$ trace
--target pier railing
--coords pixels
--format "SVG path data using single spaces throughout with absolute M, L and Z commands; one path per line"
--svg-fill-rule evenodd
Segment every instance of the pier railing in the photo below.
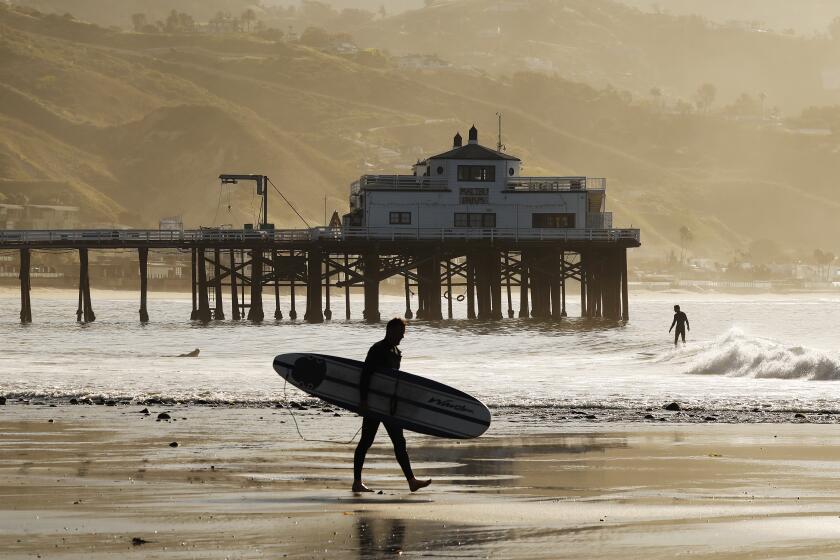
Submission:
M 435 178 L 427 176 L 401 175 L 364 175 L 356 182 L 351 185 L 351 192 L 357 192 L 361 189 L 368 190 L 402 190 L 445 191 L 449 190 L 448 183 L 445 178 Z
M 576 177 L 538 177 L 513 177 L 506 180 L 506 190 L 520 192 L 549 192 L 583 190 L 606 190 L 606 178 Z
M 614 242 L 625 241 L 640 242 L 640 229 L 594 228 L 582 229 L 451 228 L 371 227 L 318 227 L 309 229 L 238 230 L 227 229 L 171 230 L 102 229 L 92 230 L 0 230 L 0 246 L 11 247 L 33 244 L 58 246 L 67 245 L 113 246 L 117 245 L 185 245 L 201 243 L 289 243 L 322 240 L 474 240 L 583 241 Z
M 553 228 L 535 229 L 500 228 L 388 228 L 345 227 L 343 228 L 315 228 L 320 239 L 374 239 L 397 240 L 529 240 L 562 241 L 595 241 L 614 242 L 625 240 L 640 242 L 640 229 L 557 229 Z

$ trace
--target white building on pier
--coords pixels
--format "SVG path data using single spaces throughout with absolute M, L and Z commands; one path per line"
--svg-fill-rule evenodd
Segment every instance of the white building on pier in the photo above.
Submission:
M 440 231 L 493 230 L 508 236 L 512 231 L 525 236 L 541 235 L 554 236 L 561 234 L 581 238 L 585 232 L 611 230 L 612 214 L 605 211 L 606 179 L 583 177 L 528 177 L 520 175 L 520 158 L 479 145 L 476 127 L 469 130 L 468 144 L 464 145 L 460 134 L 456 134 L 452 149 L 415 163 L 412 175 L 365 175 L 351 186 L 350 213 L 344 216 L 344 225 L 372 230 Z

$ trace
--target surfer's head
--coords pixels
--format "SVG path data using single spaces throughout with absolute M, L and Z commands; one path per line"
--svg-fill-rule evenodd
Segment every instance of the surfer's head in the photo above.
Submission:
M 400 318 L 393 318 L 386 324 L 386 339 L 391 345 L 397 346 L 404 337 L 406 328 L 406 322 Z
M 678 305 L 674 305 L 674 308 L 673 308 L 675 312 L 679 312 L 680 310 L 680 306 Z

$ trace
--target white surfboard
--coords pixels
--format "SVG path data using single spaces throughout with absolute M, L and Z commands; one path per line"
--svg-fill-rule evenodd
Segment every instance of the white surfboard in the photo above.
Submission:
M 383 421 L 394 423 L 408 430 L 435 436 L 462 439 L 478 437 L 488 429 L 491 421 L 491 413 L 485 405 L 470 395 L 438 382 L 402 371 L 385 368 L 380 368 L 371 375 L 368 397 L 367 415 Z M 358 412 L 360 403 L 359 386 L 363 362 L 328 355 L 301 353 L 291 353 L 276 356 L 273 364 L 276 372 L 298 388 L 325 401 L 353 412 Z

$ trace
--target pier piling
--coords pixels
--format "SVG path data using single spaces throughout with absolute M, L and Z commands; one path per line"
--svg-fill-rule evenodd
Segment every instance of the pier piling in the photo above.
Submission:
M 378 253 L 365 253 L 363 256 L 364 280 L 364 319 L 368 322 L 380 322 L 379 297 L 379 291 L 380 257 Z
M 493 320 L 500 320 L 503 318 L 502 303 L 502 276 L 501 257 L 498 251 L 494 250 L 489 252 L 486 257 L 488 262 L 488 275 L 490 299 L 490 318 Z
M 290 281 L 290 309 L 289 316 L 290 320 L 294 321 L 297 319 L 296 304 L 296 285 L 294 275 Z
M 214 301 L 215 305 L 213 313 L 213 319 L 218 320 L 224 320 L 225 316 L 223 308 L 223 302 L 221 264 L 221 251 L 217 247 L 214 251 L 214 279 L 213 283 L 214 289 Z
M 322 307 L 322 260 L 320 248 L 316 247 L 311 249 L 308 255 L 307 270 L 307 302 L 304 314 L 304 318 L 307 322 L 314 323 L 322 323 L 324 320 L 324 315 Z
M 306 308 L 304 314 L 304 320 L 310 323 L 322 323 L 324 320 L 321 295 L 322 291 L 322 253 L 321 248 L 316 246 L 309 250 L 307 268 L 307 291 Z
M 451 320 L 453 317 L 453 298 L 455 297 L 452 290 L 453 286 L 452 285 L 452 265 L 451 260 L 448 256 L 446 259 L 446 282 L 447 304 L 447 318 Z
M 466 291 L 467 305 L 467 319 L 476 319 L 475 290 L 475 278 L 476 274 L 475 267 L 475 258 L 469 255 L 468 254 L 465 258 Z
M 512 273 L 511 270 L 511 259 L 508 251 L 504 251 L 504 277 L 507 300 L 507 314 L 508 318 L 514 318 L 514 313 L 512 301 L 511 280 Z
M 521 318 L 528 318 L 530 315 L 529 292 L 529 271 L 528 264 L 523 253 L 520 257 L 520 297 L 519 312 L 518 316 Z
M 561 273 L 560 277 L 561 289 L 561 304 L 560 317 L 563 318 L 567 317 L 566 304 L 566 281 L 568 277 L 566 266 L 566 256 L 565 251 L 561 251 L 560 256 L 560 261 Z
M 192 306 L 190 320 L 198 320 L 197 286 L 197 279 L 196 275 L 197 271 L 197 249 L 192 247 L 191 254 L 191 284 Z
M 197 267 L 198 286 L 197 291 L 198 301 L 197 320 L 207 324 L 211 319 L 211 314 L 209 302 L 208 286 L 205 255 L 205 250 L 202 248 L 197 250 Z
M 350 295 L 349 268 L 349 257 L 348 253 L 344 253 L 344 280 L 345 284 L 344 288 L 345 300 L 345 317 L 348 321 L 351 317 Z
M 28 324 L 32 322 L 31 303 L 31 254 L 29 249 L 20 249 L 20 266 L 19 273 L 21 296 L 21 303 L 20 320 L 22 324 Z
M 149 321 L 149 317 L 147 309 L 147 297 L 148 275 L 148 248 L 138 248 L 139 258 L 140 290 L 140 304 L 139 315 L 141 323 L 146 323 Z
M 263 261 L 262 249 L 251 249 L 251 290 L 250 303 L 247 320 L 258 323 L 264 321 L 264 313 L 262 299 Z
M 274 280 L 275 310 L 274 315 L 275 321 L 282 320 L 283 316 L 280 301 L 280 275 L 278 253 L 275 249 L 272 252 L 272 269 Z
M 80 273 L 79 286 L 79 305 L 77 309 L 77 321 L 87 323 L 95 321 L 95 315 L 92 308 L 89 278 L 89 257 L 87 248 L 83 248 L 79 250 Z
M 403 266 L 404 288 L 405 306 L 404 319 L 413 319 L 413 313 L 411 307 L 411 298 L 410 279 L 409 270 L 406 264 Z
M 232 315 L 232 319 L 236 321 L 241 320 L 237 282 L 237 268 L 234 249 L 230 249 L 229 253 L 230 269 L 230 278 Z
M 628 270 L 626 249 L 619 249 L 620 255 L 621 279 L 622 305 L 622 318 L 625 322 L 629 320 L 629 300 L 628 277 Z

